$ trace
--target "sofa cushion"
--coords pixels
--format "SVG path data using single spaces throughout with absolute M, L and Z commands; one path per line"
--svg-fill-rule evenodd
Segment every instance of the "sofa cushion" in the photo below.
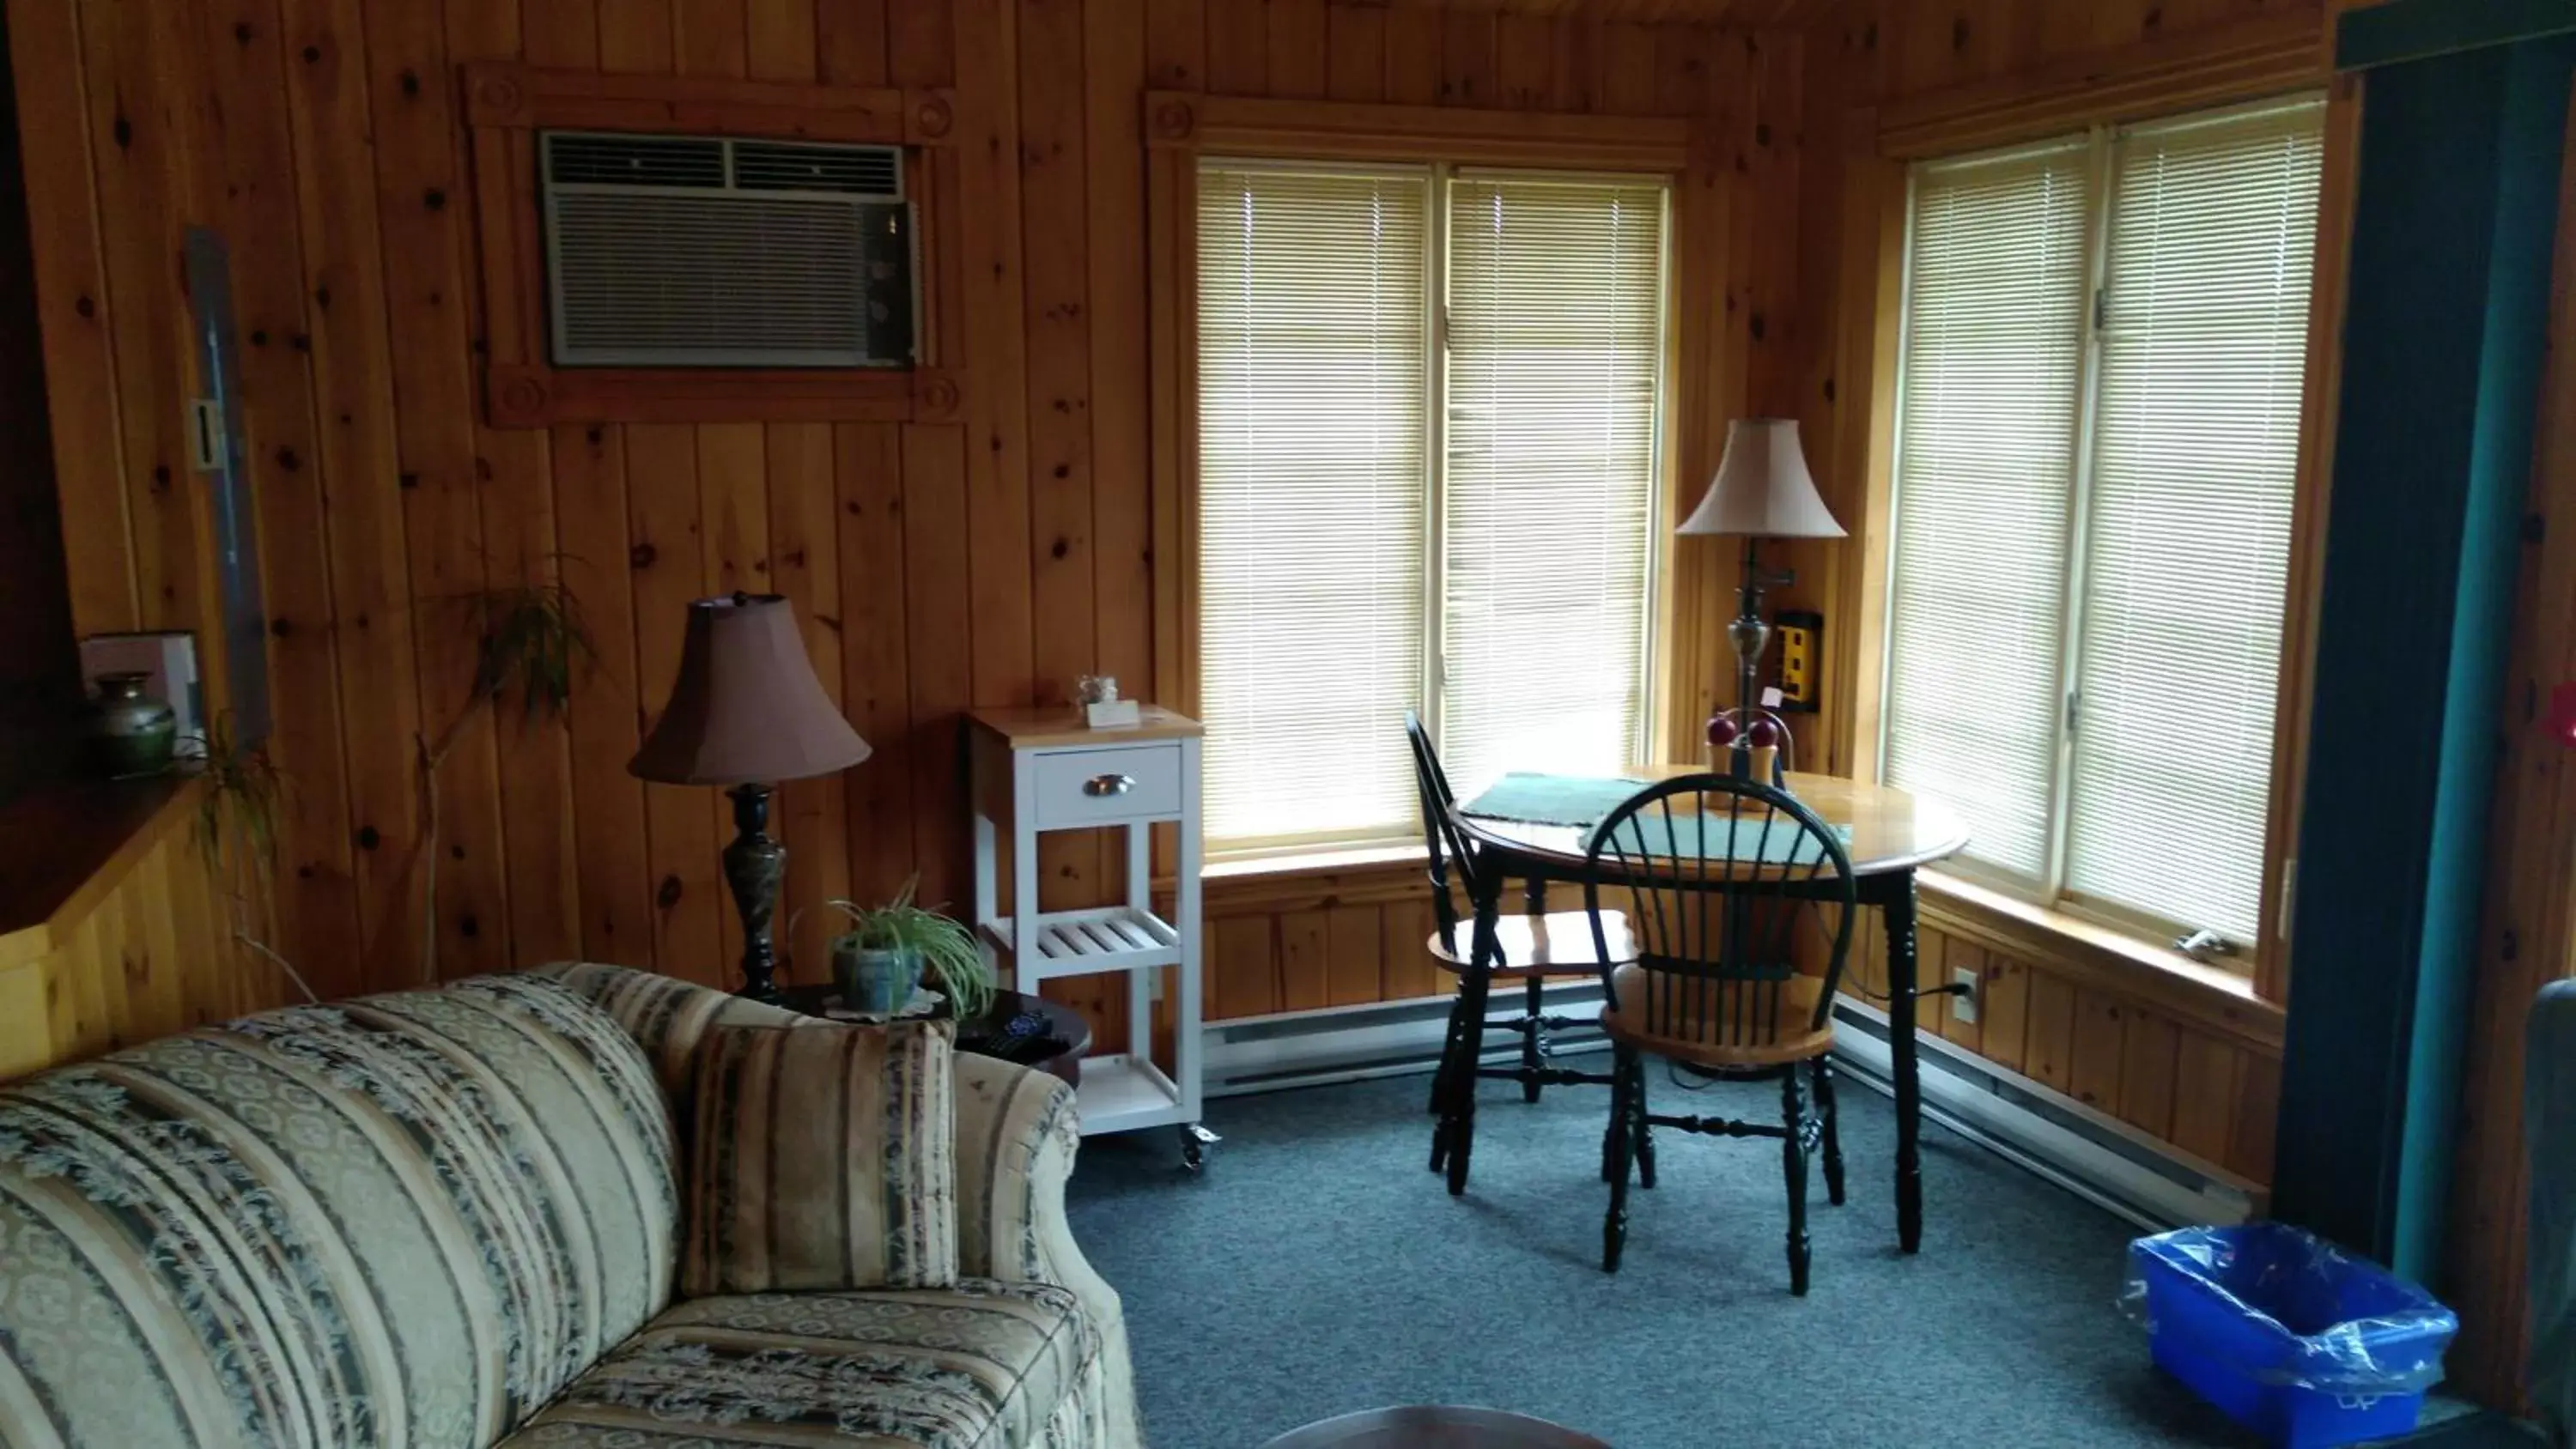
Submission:
M 878 1291 L 717 1297 L 681 1302 L 580 1378 L 501 1449 L 709 1449 L 733 1445 L 934 1446 L 938 1449 L 987 1449 L 1040 1443 L 1062 1400 L 1073 1391 L 1101 1343 L 1069 1289 L 968 1279 L 947 1291 Z
M 686 1192 L 688 1207 L 681 1291 L 688 1296 L 828 1289 L 948 1287 L 956 1281 L 958 1250 L 951 1024 L 945 1022 L 794 1030 L 761 1026 L 717 1026 L 700 1046 Z
M 0 1089 L 0 1421 L 33 1442 L 85 1445 L 328 1446 L 386 1443 L 452 1449 L 488 1444 L 666 1305 L 677 1252 L 673 1129 L 644 1053 L 610 1018 L 557 984 L 528 978 L 479 978 L 449 988 L 271 1012 L 146 1045 Z
M 683 1125 L 693 1090 L 693 1073 L 699 1045 L 706 1032 L 719 1025 L 828 1026 L 823 1019 L 656 973 L 603 963 L 563 962 L 540 967 L 530 974 L 558 981 L 602 1009 L 640 1045 L 651 1061 L 677 1119 Z

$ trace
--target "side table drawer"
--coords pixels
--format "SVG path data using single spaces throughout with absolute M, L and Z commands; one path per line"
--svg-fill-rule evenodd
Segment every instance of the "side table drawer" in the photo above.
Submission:
M 1177 744 L 1041 754 L 1034 762 L 1034 811 L 1036 828 L 1043 830 L 1071 828 L 1178 815 L 1181 808 L 1181 751 Z

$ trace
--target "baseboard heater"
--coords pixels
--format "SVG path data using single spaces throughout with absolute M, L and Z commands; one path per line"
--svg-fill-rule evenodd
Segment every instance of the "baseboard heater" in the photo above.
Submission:
M 1917 1039 L 1925 1117 L 2143 1227 L 2242 1222 L 2265 1206 L 2259 1189 L 2041 1084 L 1994 1065 L 1934 1035 Z M 1441 1048 L 1450 1001 L 1446 996 L 1227 1020 L 1207 1025 L 1203 1036 L 1205 1093 L 1213 1098 L 1431 1071 Z M 1887 1019 L 1883 1010 L 1848 998 L 1839 1003 L 1837 1060 L 1848 1079 L 1893 1095 Z M 1598 1012 L 1599 986 L 1592 981 L 1553 983 L 1542 996 L 1546 1010 L 1588 1021 Z M 1557 1032 L 1552 1048 L 1559 1058 L 1601 1052 L 1609 1045 L 1596 1026 Z M 1488 1028 L 1484 1058 L 1490 1065 L 1506 1065 L 1520 1054 L 1517 1034 Z M 1519 1000 L 1496 991 L 1493 1005 L 1500 1016 Z
M 2232 1224 L 2257 1215 L 2268 1205 L 2262 1189 L 2031 1079 L 2027 1079 L 1927 1032 L 1918 1036 L 1918 1061 L 1924 1116 L 2142 1227 L 2156 1229 L 2189 1224 Z M 1874 1006 L 1845 997 L 1838 1002 L 1836 1060 L 1846 1076 L 1892 1095 L 1892 1059 L 1886 1013 Z
M 1355 1081 L 1432 1070 L 1441 1052 L 1451 1000 L 1446 995 L 1406 1001 L 1304 1011 L 1209 1023 L 1203 1030 L 1203 1091 L 1213 1097 Z M 1551 1034 L 1551 1048 L 1558 1057 L 1605 1050 L 1608 1043 L 1592 1020 L 1598 1015 L 1601 988 L 1595 980 L 1552 983 L 1543 992 L 1543 1010 L 1583 1020 L 1587 1025 Z M 1518 1059 L 1519 1034 L 1487 1027 L 1484 1060 L 1499 1066 Z M 1494 1016 L 1501 1017 L 1521 1003 L 1519 986 L 1493 992 Z

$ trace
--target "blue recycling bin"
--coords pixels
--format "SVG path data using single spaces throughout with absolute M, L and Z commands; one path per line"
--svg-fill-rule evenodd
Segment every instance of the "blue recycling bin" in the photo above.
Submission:
M 2275 1222 L 2190 1228 L 2134 1240 L 2123 1307 L 2149 1331 L 2154 1361 L 2239 1423 L 2286 1449 L 2320 1449 L 2407 1434 L 2415 1428 L 2425 1392 L 2442 1378 L 2441 1359 L 2458 1328 L 2457 1317 L 2422 1288 L 2303 1230 Z

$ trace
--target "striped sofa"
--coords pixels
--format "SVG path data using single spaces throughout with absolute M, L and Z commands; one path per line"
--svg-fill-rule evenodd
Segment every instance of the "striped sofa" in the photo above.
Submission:
M 339 1004 L 274 1010 L 0 1087 L 0 1445 L 8 1449 L 483 1449 L 728 1449 L 732 1446 L 1136 1446 L 1138 1438 L 1119 1300 L 1082 1259 L 1061 1211 L 1077 1135 L 1069 1092 L 1051 1077 L 980 1057 L 955 1062 L 961 1282 L 954 1290 L 772 1294 L 675 1300 L 682 1130 L 693 1045 L 712 1022 L 803 1019 L 694 985 L 608 966 L 572 965 Z

